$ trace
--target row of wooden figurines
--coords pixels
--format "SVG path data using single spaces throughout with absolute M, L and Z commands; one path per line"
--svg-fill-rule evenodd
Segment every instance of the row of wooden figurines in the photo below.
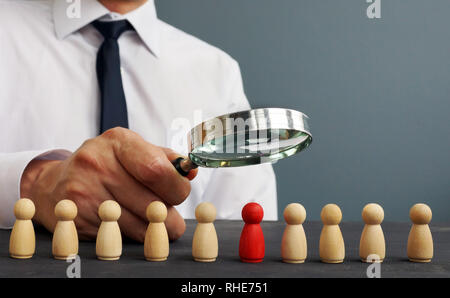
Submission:
M 96 243 L 96 253 L 99 260 L 118 260 L 122 253 L 122 237 L 117 221 L 121 214 L 121 207 L 116 201 L 108 200 L 99 205 L 98 215 L 102 221 L 97 234 Z M 281 257 L 285 263 L 303 263 L 307 256 L 307 243 L 303 225 L 306 218 L 305 208 L 301 204 L 291 203 L 284 209 L 284 217 L 286 224 L 281 243 Z M 74 202 L 62 199 L 55 207 L 55 214 L 57 221 L 52 240 L 52 253 L 55 259 L 67 260 L 78 255 L 78 236 L 74 220 L 77 215 L 77 208 Z M 198 222 L 192 242 L 192 254 L 195 261 L 204 262 L 214 262 L 218 255 L 218 241 L 216 231 L 213 223 L 216 217 L 216 209 L 211 203 L 205 202 L 197 206 L 195 213 Z M 363 262 L 382 262 L 385 257 L 385 240 L 381 224 L 384 218 L 384 211 L 380 205 L 372 203 L 365 206 L 361 214 L 365 224 L 360 240 L 360 257 Z M 31 258 L 35 251 L 35 236 L 32 221 L 35 211 L 34 203 L 28 199 L 19 199 L 15 205 L 14 212 L 16 219 L 11 235 L 9 249 L 11 257 L 21 259 Z M 336 204 L 329 204 L 322 207 L 321 218 L 324 225 L 321 232 L 319 246 L 320 259 L 326 263 L 343 263 L 345 256 L 345 249 L 343 237 L 339 227 L 342 217 L 341 209 Z M 410 217 L 413 223 L 408 237 L 407 254 L 410 261 L 417 262 L 430 262 L 433 256 L 433 241 L 428 224 L 431 220 L 431 210 L 426 204 L 416 204 L 410 210 Z M 144 243 L 144 256 L 147 261 L 165 261 L 169 254 L 169 243 L 167 231 L 164 222 L 167 216 L 167 208 L 162 202 L 154 201 L 147 206 L 146 214 L 149 222 Z M 245 262 L 260 262 L 264 257 L 264 240 L 260 225 L 263 215 L 262 207 L 256 203 L 250 203 L 243 207 L 242 213 L 245 224 L 241 235 L 239 251 L 241 260 Z M 257 214 L 258 219 L 252 222 L 246 214 Z

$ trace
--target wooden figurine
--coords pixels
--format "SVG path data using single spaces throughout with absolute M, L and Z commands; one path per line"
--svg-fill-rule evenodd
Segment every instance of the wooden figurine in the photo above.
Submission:
M 373 263 L 380 263 L 384 261 L 385 255 L 385 240 L 383 231 L 381 227 L 381 224 L 384 218 L 384 211 L 382 207 L 377 204 L 372 203 L 367 205 L 363 208 L 362 215 L 363 220 L 365 223 L 365 225 L 361 235 L 359 252 L 361 260 L 364 262 Z
M 335 204 L 328 204 L 324 206 L 321 212 L 321 218 L 324 225 L 321 232 L 319 246 L 319 253 L 321 261 L 325 263 L 342 263 L 345 257 L 345 247 L 343 237 L 340 229 L 339 224 L 342 218 L 342 214 L 340 208 Z
M 35 213 L 35 207 L 33 202 L 29 199 L 24 198 L 18 200 L 15 204 L 14 208 L 14 212 L 16 219 L 15 223 L 12 230 L 10 238 L 9 249 L 10 257 L 18 259 L 29 259 L 34 255 L 35 251 L 35 233 L 32 221 L 32 219 Z
M 69 200 L 60 200 L 55 207 L 55 215 L 57 219 L 57 223 L 54 232 L 52 242 L 52 253 L 55 259 L 61 260 L 65 260 L 74 258 L 78 253 L 78 236 L 74 220 L 77 215 L 77 207 L 73 201 Z
M 168 235 L 164 221 L 166 220 L 167 216 L 167 208 L 164 203 L 158 201 L 154 201 L 149 204 L 146 210 L 147 219 L 149 220 L 149 224 L 146 232 L 144 246 L 144 253 L 146 260 L 151 261 L 166 261 L 169 254 L 169 240 Z
M 302 225 L 306 218 L 306 211 L 304 207 L 300 204 L 296 203 L 291 203 L 285 208 L 284 213 L 284 218 L 287 224 L 284 231 L 281 244 L 281 254 L 283 262 L 290 263 L 304 263 L 307 256 L 307 243 L 306 239 L 305 232 Z
M 432 235 L 430 229 L 428 225 L 432 218 L 432 212 L 429 206 L 425 204 L 415 204 L 410 210 L 410 218 L 413 223 L 409 234 L 407 246 L 407 253 L 408 257 L 411 262 L 418 262 L 423 263 L 430 262 L 433 257 L 433 242 Z
M 198 223 L 194 233 L 192 245 L 192 254 L 195 261 L 202 262 L 215 262 L 218 255 L 218 240 L 215 228 L 213 223 L 216 217 L 216 209 L 213 204 L 207 202 L 203 202 L 196 207 L 195 214 Z
M 96 252 L 98 259 L 110 261 L 111 260 L 118 260 L 122 253 L 122 239 L 120 229 L 117 221 L 120 217 L 121 213 L 121 209 L 119 204 L 115 201 L 111 200 L 107 200 L 102 203 L 99 207 L 99 211 L 98 212 L 99 216 L 102 221 L 100 227 L 98 231 L 96 242 Z

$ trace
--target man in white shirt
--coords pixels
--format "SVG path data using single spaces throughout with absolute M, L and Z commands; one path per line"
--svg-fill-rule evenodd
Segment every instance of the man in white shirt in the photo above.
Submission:
M 112 199 L 121 203 L 122 213 L 119 223 L 124 235 L 143 242 L 146 226 L 145 208 L 152 200 L 161 200 L 168 206 L 169 214 L 166 224 L 171 239 L 177 239 L 185 232 L 184 218 L 193 218 L 196 205 L 203 201 L 210 201 L 216 206 L 218 219 L 239 219 L 241 210 L 246 202 L 257 201 L 264 208 L 266 220 L 277 220 L 276 184 L 272 167 L 267 165 L 222 169 L 201 169 L 192 171 L 188 177 L 183 177 L 177 173 L 170 161 L 188 153 L 184 138 L 189 128 L 209 118 L 250 108 L 243 90 L 238 64 L 225 53 L 157 19 L 153 0 L 88 0 L 72 1 L 54 0 L 38 1 L 0 0 L 0 173 L 0 227 L 9 228 L 14 223 L 13 206 L 18 197 L 29 197 L 36 205 L 35 221 L 52 231 L 56 222 L 53 212 L 55 204 L 61 199 L 72 199 L 78 206 L 76 224 L 81 238 L 93 239 L 100 222 L 96 210 L 102 201 Z M 103 129 L 105 87 L 99 83 L 102 79 L 114 89 L 111 98 L 118 96 L 126 106 L 125 117 L 126 128 Z M 98 74 L 109 67 L 99 68 L 100 49 L 108 42 L 120 59 L 115 77 L 119 76 L 119 84 L 111 84 L 111 73 Z M 113 41 L 92 24 L 96 22 L 126 22 L 131 29 L 121 31 Z

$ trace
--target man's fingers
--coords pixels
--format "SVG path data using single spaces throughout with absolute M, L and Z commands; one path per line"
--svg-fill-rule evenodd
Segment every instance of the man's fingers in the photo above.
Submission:
M 184 234 L 186 227 L 185 221 L 175 208 L 169 205 L 168 210 L 168 215 L 166 220 L 165 223 L 167 229 L 168 235 L 170 240 L 173 241 L 178 239 Z
M 145 238 L 146 231 L 148 226 L 147 222 L 142 220 L 126 209 L 122 207 L 122 214 L 118 221 L 122 232 L 124 233 L 124 235 L 136 241 L 144 242 Z M 169 240 L 176 240 L 181 237 L 184 233 L 186 228 L 184 220 L 179 214 L 174 207 L 168 207 L 168 216 L 165 222 L 166 227 L 168 234 Z
M 101 219 L 98 215 L 98 208 L 103 201 L 110 200 L 114 200 L 110 193 L 103 187 L 97 187 L 95 196 L 86 190 L 87 188 L 79 184 L 73 184 L 70 187 L 64 186 L 64 195 L 60 196 L 71 200 L 77 205 L 77 215 L 74 221 L 81 240 L 95 240 L 101 223 Z
M 75 223 L 77 230 L 78 235 L 80 240 L 92 240 L 96 239 L 96 236 L 98 232 L 99 226 L 91 223 L 82 218 L 75 218 Z
M 107 190 L 122 207 L 140 219 L 147 224 L 148 220 L 146 216 L 146 210 L 149 204 L 155 200 L 162 201 L 160 198 L 155 195 L 152 191 L 136 180 L 123 169 L 123 168 L 115 170 L 116 175 L 114 179 L 104 181 L 103 183 L 106 187 Z M 168 206 L 168 214 L 165 222 L 168 232 L 170 240 L 175 240 L 181 237 L 185 230 L 185 224 L 184 220 L 174 207 Z
M 161 147 L 161 148 L 164 152 L 170 161 L 173 161 L 180 157 L 186 158 L 188 157 L 183 156 L 169 148 L 167 148 Z M 198 172 L 198 168 L 195 169 L 191 170 L 187 176 L 185 177 L 189 179 L 189 180 L 193 180 L 196 176 Z
M 135 178 L 153 191 L 157 196 L 161 198 L 167 203 L 171 205 L 177 205 L 181 203 L 186 199 L 190 192 L 190 185 L 189 180 L 179 174 L 167 157 L 163 150 L 158 147 L 146 142 L 137 134 L 126 129 L 117 128 L 105 132 L 102 136 L 112 140 L 115 154 L 117 158 L 124 168 Z
M 127 173 L 122 171 L 119 179 L 121 182 L 120 184 L 114 183 L 105 183 L 108 190 L 119 203 L 123 207 L 146 223 L 148 223 L 148 220 L 146 216 L 146 210 L 149 204 L 156 200 L 163 201 L 139 182 L 135 180 Z M 184 220 L 174 207 L 168 205 L 168 214 L 165 222 L 168 233 L 171 240 L 175 240 L 181 237 L 185 230 L 185 224 Z
M 119 163 L 113 169 L 115 174 L 111 177 L 104 177 L 103 183 L 108 191 L 118 202 L 122 206 L 127 209 L 135 215 L 146 221 L 146 208 L 152 201 L 161 200 L 159 197 L 148 188 L 128 173 Z
M 121 215 L 118 221 L 120 228 L 124 235 L 136 241 L 140 242 L 144 242 L 147 225 L 144 221 L 123 207 L 122 210 Z
M 165 222 L 170 240 L 178 239 L 185 232 L 185 224 L 183 219 L 172 206 L 183 202 L 190 193 L 190 180 L 180 175 L 170 161 L 180 156 L 171 150 L 161 148 L 146 142 L 137 134 L 127 129 L 116 128 L 107 131 L 99 137 L 85 142 L 64 164 L 65 166 L 59 174 L 59 182 L 52 192 L 55 198 L 65 198 L 73 200 L 78 208 L 78 215 L 75 220 L 81 239 L 95 238 L 101 222 L 98 216 L 98 209 L 101 203 L 106 200 L 115 200 L 121 205 L 122 215 L 118 221 L 124 235 L 138 241 L 143 242 L 148 224 L 146 216 L 146 208 L 153 200 L 163 201 L 168 206 L 168 215 Z

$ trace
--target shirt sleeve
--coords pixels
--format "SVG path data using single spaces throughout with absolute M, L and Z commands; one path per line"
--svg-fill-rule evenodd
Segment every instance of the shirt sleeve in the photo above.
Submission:
M 53 160 L 63 160 L 70 156 L 71 152 L 63 149 L 55 149 L 51 150 L 27 151 L 11 153 L 0 153 L 0 228 L 4 229 L 13 227 L 15 219 L 13 211 L 15 202 L 20 198 L 20 183 L 22 175 L 27 165 L 34 159 Z
M 262 164 L 242 167 L 214 169 L 200 169 L 202 170 L 211 171 L 211 177 L 203 195 L 203 201 L 212 201 L 216 207 L 218 218 L 227 219 L 241 219 L 241 211 L 244 205 L 249 202 L 256 202 L 262 206 L 264 210 L 264 220 L 277 220 L 278 216 L 277 207 L 277 201 L 276 178 L 271 164 Z M 241 74 L 238 63 L 233 59 L 230 70 L 229 113 L 239 111 L 250 109 L 250 105 L 244 92 Z

